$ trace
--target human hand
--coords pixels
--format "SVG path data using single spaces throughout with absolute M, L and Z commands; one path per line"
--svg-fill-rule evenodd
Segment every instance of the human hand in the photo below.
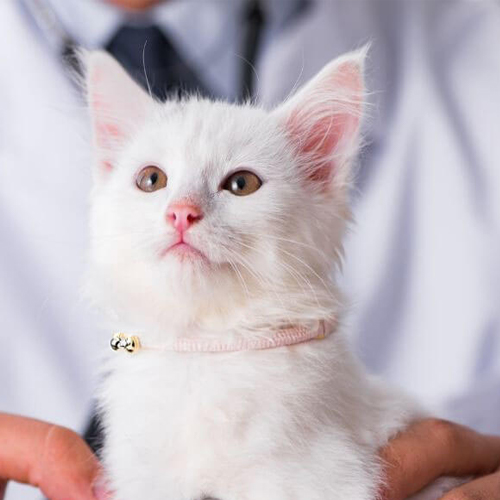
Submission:
M 97 459 L 82 438 L 69 429 L 32 419 L 0 413 L 0 500 L 3 498 L 8 479 L 38 487 L 49 500 L 103 500 L 111 498 L 100 481 L 101 468 Z
M 437 419 L 427 419 L 415 423 L 395 437 L 380 453 L 385 465 L 386 480 L 380 498 L 384 500 L 402 500 L 419 491 L 439 477 L 444 476 L 462 477 L 475 475 L 474 479 L 452 490 L 443 496 L 441 500 L 500 500 L 500 436 L 490 436 L 481 434 L 460 425 Z

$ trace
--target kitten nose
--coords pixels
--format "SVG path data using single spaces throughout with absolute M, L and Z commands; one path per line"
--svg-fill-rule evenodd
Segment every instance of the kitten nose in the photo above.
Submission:
M 182 233 L 188 229 L 194 223 L 202 219 L 203 215 L 200 208 L 193 205 L 183 203 L 181 204 L 174 204 L 170 206 L 167 212 L 167 219 L 173 226 L 176 230 Z

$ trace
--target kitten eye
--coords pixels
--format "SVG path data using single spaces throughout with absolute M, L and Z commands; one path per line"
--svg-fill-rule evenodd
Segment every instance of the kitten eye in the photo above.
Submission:
M 253 173 L 248 171 L 239 171 L 234 173 L 227 178 L 222 186 L 224 190 L 228 190 L 233 194 L 239 196 L 244 196 L 252 194 L 260 188 L 262 184 L 261 179 Z
M 165 173 L 159 168 L 155 166 L 147 166 L 141 170 L 138 174 L 136 178 L 136 183 L 137 187 L 143 191 L 148 192 L 153 192 L 160 189 L 166 187 L 167 183 L 167 177 Z

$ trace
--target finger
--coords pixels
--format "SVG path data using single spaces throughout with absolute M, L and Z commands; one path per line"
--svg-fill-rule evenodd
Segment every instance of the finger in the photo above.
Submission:
M 57 500 L 62 497 L 60 492 L 65 492 L 64 499 L 71 491 L 71 497 L 75 500 L 86 500 L 96 498 L 94 486 L 101 472 L 100 464 L 86 443 L 74 432 L 63 427 L 51 426 L 47 433 L 41 457 L 38 462 L 36 480 L 41 490 L 52 500 Z
M 58 500 L 64 498 L 72 498 L 76 500 L 94 500 L 92 485 L 100 471 L 99 463 L 85 442 L 75 433 L 67 429 L 32 419 L 10 415 L 0 414 L 0 476 L 20 482 L 39 487 L 47 497 L 53 500 Z
M 402 500 L 415 493 L 442 475 L 454 476 L 481 475 L 491 473 L 500 466 L 500 437 L 482 435 L 468 428 L 442 420 L 434 419 L 428 419 L 417 422 L 394 438 L 380 453 L 384 465 L 385 481 L 382 490 L 382 498 L 389 500 Z
M 497 473 L 491 474 L 472 481 L 452 490 L 443 496 L 441 500 L 459 500 L 457 499 L 466 500 L 468 499 L 473 500 L 500 500 L 500 474 L 498 471 Z

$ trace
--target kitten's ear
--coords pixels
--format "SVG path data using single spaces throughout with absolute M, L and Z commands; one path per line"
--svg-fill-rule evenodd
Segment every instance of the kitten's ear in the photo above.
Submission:
M 141 124 L 145 118 L 154 101 L 126 72 L 122 67 L 113 57 L 102 51 L 83 53 L 82 59 L 86 68 L 86 86 L 88 103 L 90 110 L 95 148 L 96 148 L 98 174 L 104 175 L 113 169 L 117 153 L 132 135 L 137 126 Z
M 349 53 L 329 63 L 310 81 L 275 111 L 286 128 L 301 158 L 306 177 L 319 191 L 328 192 L 337 186 L 345 186 L 350 180 L 350 164 L 359 147 L 359 131 L 364 102 L 364 89 L 363 68 L 368 46 L 357 51 Z

